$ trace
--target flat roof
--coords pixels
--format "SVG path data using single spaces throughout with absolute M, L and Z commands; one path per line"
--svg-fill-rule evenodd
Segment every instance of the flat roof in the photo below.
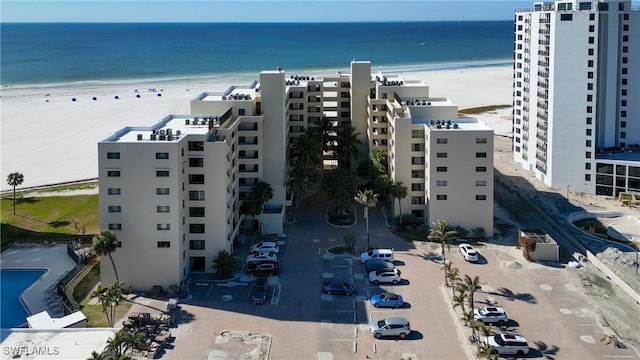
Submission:
M 234 85 L 229 87 L 223 92 L 205 92 L 198 95 L 193 101 L 253 101 L 254 98 L 256 98 L 256 94 L 259 94 L 259 80 L 254 80 L 247 86 L 236 86 Z
M 53 318 L 49 315 L 47 311 L 43 311 L 33 315 L 26 318 L 30 328 L 39 329 L 62 329 L 81 322 L 86 320 L 86 316 L 80 311 L 77 311 L 73 313 L 60 318 Z
M 467 131 L 472 130 L 477 131 L 482 130 L 489 131 L 493 131 L 487 124 L 475 118 L 459 118 L 455 119 L 443 119 L 439 120 L 435 119 L 412 119 L 412 124 L 425 124 L 432 132 L 437 131 Z
M 24 329 L 0 329 L 2 342 L 3 354 L 7 358 L 14 358 L 39 360 L 48 358 L 55 359 L 88 359 L 93 351 L 100 353 L 104 350 L 108 340 L 113 337 L 118 329 L 106 328 L 71 328 L 56 330 Z
M 126 127 L 118 131 L 101 142 L 104 143 L 115 142 L 122 143 L 147 142 L 178 142 L 186 135 L 206 135 L 212 127 L 220 127 L 219 119 L 223 115 L 169 115 L 161 121 L 151 126 L 141 127 Z

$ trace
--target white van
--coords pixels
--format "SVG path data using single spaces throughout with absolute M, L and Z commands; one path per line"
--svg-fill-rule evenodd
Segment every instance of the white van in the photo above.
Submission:
M 369 260 L 377 259 L 392 262 L 394 261 L 394 254 L 393 249 L 373 249 L 366 252 L 361 253 L 360 258 L 361 262 L 364 263 Z

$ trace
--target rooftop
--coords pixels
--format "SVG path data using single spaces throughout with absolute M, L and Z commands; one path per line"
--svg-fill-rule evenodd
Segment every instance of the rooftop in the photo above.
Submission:
M 424 124 L 429 127 L 430 131 L 454 131 L 458 130 L 465 131 L 473 130 L 476 131 L 481 130 L 492 131 L 492 129 L 483 122 L 477 119 L 473 118 L 459 118 L 455 119 L 446 119 L 441 120 L 429 119 L 413 119 L 413 124 Z
M 107 344 L 108 339 L 114 336 L 116 329 L 106 328 L 76 328 L 74 329 L 46 330 L 32 329 L 2 329 L 1 334 L 3 353 L 7 358 L 34 359 L 41 359 L 45 358 L 58 359 L 88 359 L 93 351 L 102 352 Z

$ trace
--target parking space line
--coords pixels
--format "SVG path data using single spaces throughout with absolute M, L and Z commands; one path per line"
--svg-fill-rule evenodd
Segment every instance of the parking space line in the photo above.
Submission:
M 210 292 L 211 292 L 213 288 L 213 284 L 211 284 L 207 293 L 206 297 L 208 298 L 210 294 Z

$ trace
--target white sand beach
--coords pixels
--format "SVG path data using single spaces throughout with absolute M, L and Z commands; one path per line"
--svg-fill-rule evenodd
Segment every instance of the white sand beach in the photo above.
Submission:
M 10 172 L 19 172 L 25 175 L 22 187 L 27 187 L 93 178 L 98 174 L 97 143 L 124 126 L 150 126 L 169 114 L 188 114 L 190 101 L 202 92 L 220 92 L 232 85 L 247 85 L 253 80 L 258 78 L 259 73 L 245 76 L 202 78 L 105 85 L 86 83 L 61 86 L 13 87 L 4 85 L 1 91 L 1 175 L 4 180 Z M 385 73 L 400 74 L 406 79 L 419 79 L 430 85 L 430 95 L 436 97 L 448 97 L 458 104 L 461 109 L 489 105 L 512 104 L 512 66 L 501 66 L 429 71 L 413 71 L 405 73 L 389 68 L 384 69 Z M 511 130 L 511 121 L 507 119 L 508 113 L 504 111 L 478 117 L 484 121 L 499 134 L 509 134 Z M 315 76 L 332 75 L 336 73 L 316 71 Z M 3 180 L 1 188 L 8 191 L 8 185 Z

